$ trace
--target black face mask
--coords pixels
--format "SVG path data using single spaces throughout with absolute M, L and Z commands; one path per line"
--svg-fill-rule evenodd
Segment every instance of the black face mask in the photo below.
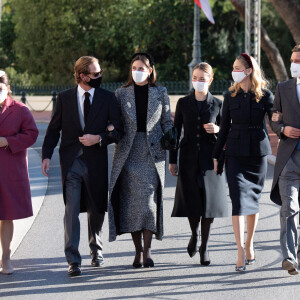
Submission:
M 89 77 L 90 79 L 90 81 L 88 82 L 86 82 L 90 87 L 95 88 L 99 88 L 101 84 L 102 80 L 102 76 L 99 77 L 95 79 L 93 79 Z

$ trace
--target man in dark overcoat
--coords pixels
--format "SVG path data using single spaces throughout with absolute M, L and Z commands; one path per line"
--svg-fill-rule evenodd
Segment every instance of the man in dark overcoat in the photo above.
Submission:
M 291 71 L 293 79 L 277 84 L 274 106 L 274 110 L 280 112 L 281 120 L 271 122 L 271 126 L 274 132 L 279 136 L 280 140 L 275 167 L 273 183 L 271 193 L 271 200 L 281 206 L 280 213 L 280 239 L 281 249 L 283 256 L 282 268 L 293 275 L 297 274 L 298 262 L 300 256 L 299 249 L 297 254 L 298 245 L 297 218 L 299 211 L 300 164 L 300 94 L 300 45 L 293 47 L 291 59 Z
M 81 257 L 78 249 L 80 237 L 80 229 L 79 216 L 80 212 L 87 212 L 88 220 L 88 235 L 92 266 L 97 267 L 103 264 L 102 244 L 102 226 L 107 209 L 108 193 L 108 169 L 107 146 L 110 140 L 106 132 L 108 123 L 113 124 L 115 133 L 122 132 L 120 110 L 114 94 L 101 88 L 102 71 L 96 58 L 89 56 L 84 56 L 75 61 L 74 74 L 77 86 L 58 94 L 57 101 L 54 114 L 49 124 L 45 137 L 42 149 L 42 172 L 47 177 L 50 166 L 50 160 L 61 135 L 61 142 L 59 151 L 62 177 L 63 195 L 65 206 L 64 226 L 65 234 L 65 254 L 69 267 L 68 276 L 77 276 L 81 274 Z

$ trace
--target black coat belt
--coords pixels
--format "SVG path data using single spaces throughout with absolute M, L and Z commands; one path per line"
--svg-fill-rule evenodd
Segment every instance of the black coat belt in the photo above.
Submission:
M 258 125 L 242 124 L 231 124 L 231 129 L 262 129 L 264 128 L 263 125 Z

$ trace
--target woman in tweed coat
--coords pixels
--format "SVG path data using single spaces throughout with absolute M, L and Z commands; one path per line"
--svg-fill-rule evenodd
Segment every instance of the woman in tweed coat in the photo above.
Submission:
M 163 235 L 163 191 L 165 180 L 165 169 L 166 153 L 161 147 L 160 142 L 161 138 L 172 126 L 169 100 L 166 88 L 156 86 L 156 75 L 152 57 L 146 53 L 137 53 L 132 57 L 129 82 L 124 86 L 116 91 L 116 96 L 121 107 L 121 113 L 124 125 L 125 134 L 121 140 L 115 147 L 110 184 L 109 219 L 109 240 L 114 241 L 117 235 L 130 232 L 135 246 L 136 253 L 133 266 L 137 268 L 142 266 L 142 257 L 144 267 L 154 267 L 151 257 L 151 247 L 152 235 L 155 234 L 157 239 L 161 240 Z M 142 247 L 142 235 L 144 243 Z

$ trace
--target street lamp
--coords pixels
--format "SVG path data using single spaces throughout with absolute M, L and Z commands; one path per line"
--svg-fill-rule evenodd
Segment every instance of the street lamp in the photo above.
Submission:
M 194 7 L 194 24 L 193 45 L 192 61 L 188 64 L 189 70 L 189 88 L 191 91 L 192 87 L 192 77 L 193 69 L 197 64 L 201 63 L 201 51 L 200 32 L 200 19 L 199 21 L 200 13 L 200 9 L 195 2 Z

